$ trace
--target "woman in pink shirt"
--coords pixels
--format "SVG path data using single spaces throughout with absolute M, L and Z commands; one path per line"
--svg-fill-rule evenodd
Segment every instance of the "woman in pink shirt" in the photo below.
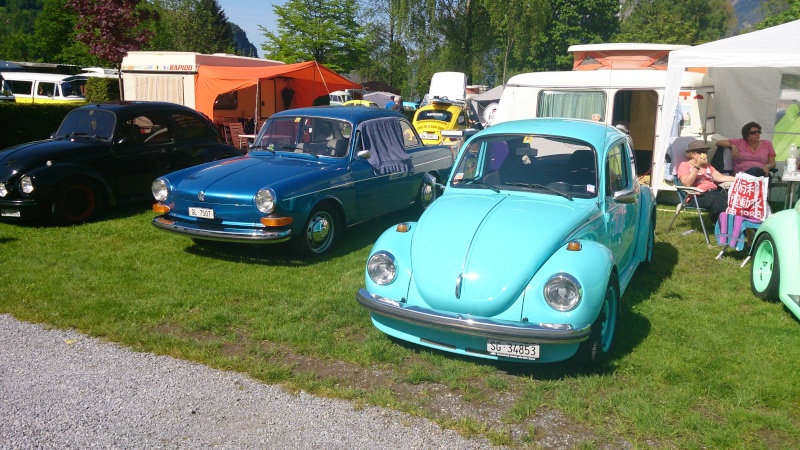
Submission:
M 742 127 L 742 139 L 719 140 L 716 145 L 725 148 L 731 148 L 732 156 L 734 160 L 734 173 L 742 172 L 757 176 L 767 176 L 772 168 L 776 167 L 775 159 L 776 153 L 770 141 L 761 139 L 762 127 L 757 123 L 751 122 Z
M 682 186 L 694 186 L 704 192 L 697 194 L 698 206 L 707 209 L 713 213 L 712 221 L 716 220 L 716 216 L 727 209 L 728 201 L 726 192 L 718 188 L 717 184 L 729 181 L 734 181 L 735 177 L 722 174 L 708 162 L 707 153 L 710 147 L 699 139 L 689 144 L 686 153 L 687 159 L 678 166 L 677 175 Z

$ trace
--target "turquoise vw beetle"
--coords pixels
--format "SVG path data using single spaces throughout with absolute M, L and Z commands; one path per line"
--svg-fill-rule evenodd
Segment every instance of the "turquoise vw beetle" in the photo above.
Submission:
M 770 216 L 760 225 L 754 237 L 754 243 L 752 253 L 751 287 L 753 294 L 762 299 L 773 300 L 779 299 L 796 317 L 800 318 L 800 279 L 797 275 L 800 267 L 800 201 L 794 208 L 781 211 Z
M 638 183 L 633 157 L 624 134 L 602 123 L 569 119 L 534 119 L 497 124 L 476 134 L 465 143 L 443 193 L 416 222 L 401 223 L 383 233 L 370 251 L 366 269 L 366 286 L 356 294 L 357 301 L 371 313 L 373 325 L 390 336 L 440 350 L 489 359 L 528 362 L 551 362 L 575 358 L 586 364 L 602 363 L 610 356 L 620 312 L 620 299 L 640 263 L 652 260 L 656 206 L 651 189 Z

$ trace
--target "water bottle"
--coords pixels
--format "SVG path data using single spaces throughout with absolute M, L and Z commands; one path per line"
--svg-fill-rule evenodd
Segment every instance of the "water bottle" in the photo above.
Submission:
M 786 172 L 792 174 L 796 172 L 797 168 L 797 146 L 793 142 L 790 146 L 787 161 L 787 165 Z

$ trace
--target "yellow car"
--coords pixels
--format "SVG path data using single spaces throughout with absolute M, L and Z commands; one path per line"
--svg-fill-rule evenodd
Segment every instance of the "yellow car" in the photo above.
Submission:
M 360 106 L 375 107 L 375 108 L 379 107 L 377 103 L 371 101 L 365 100 L 350 100 L 345 102 L 341 105 L 346 106 Z
M 466 107 L 460 103 L 451 101 L 434 99 L 434 100 L 418 109 L 415 113 L 414 118 L 412 123 L 423 141 L 424 145 L 447 145 L 454 146 L 458 145 L 459 139 L 455 138 L 442 137 L 441 132 L 447 130 L 466 130 L 470 125 L 469 117 Z

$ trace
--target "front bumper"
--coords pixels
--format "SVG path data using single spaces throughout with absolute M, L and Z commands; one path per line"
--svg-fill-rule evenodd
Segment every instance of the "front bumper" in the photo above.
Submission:
M 32 199 L 22 199 L 12 200 L 0 199 L 0 220 L 9 221 L 16 221 L 31 220 L 39 218 L 42 216 L 42 207 L 40 203 Z
M 282 229 L 273 230 L 254 228 L 247 228 L 239 227 L 235 228 L 222 225 L 201 223 L 199 222 L 179 222 L 166 216 L 158 216 L 153 219 L 153 225 L 161 230 L 199 239 L 229 242 L 268 243 L 277 243 L 289 240 L 291 236 L 291 228 Z
M 592 327 L 560 329 L 549 328 L 541 324 L 466 317 L 459 314 L 435 311 L 414 306 L 403 306 L 398 302 L 370 294 L 367 290 L 362 288 L 356 293 L 356 299 L 359 304 L 373 313 L 418 326 L 426 327 L 473 336 L 526 343 L 551 344 L 573 344 L 586 340 L 590 334 Z

